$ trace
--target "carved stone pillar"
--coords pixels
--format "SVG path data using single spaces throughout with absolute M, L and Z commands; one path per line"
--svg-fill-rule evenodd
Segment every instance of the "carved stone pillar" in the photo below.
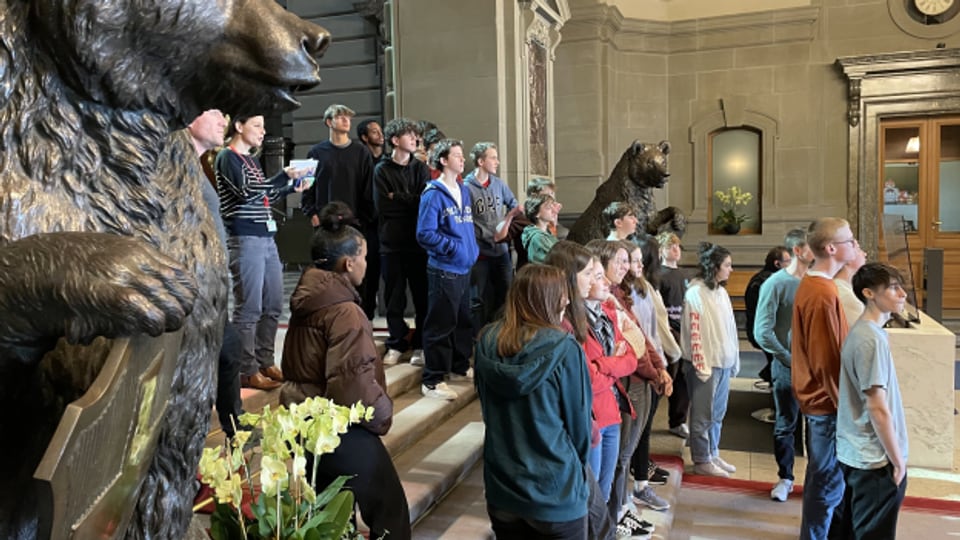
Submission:
M 553 74 L 556 49 L 560 42 L 560 29 L 569 16 L 569 11 L 558 2 L 550 2 L 546 0 L 521 0 L 519 4 L 521 27 L 524 39 L 521 47 L 517 81 L 520 88 L 521 108 L 517 117 L 522 135 L 518 149 L 518 184 L 524 187 L 531 177 L 537 176 L 551 178 L 555 177 Z

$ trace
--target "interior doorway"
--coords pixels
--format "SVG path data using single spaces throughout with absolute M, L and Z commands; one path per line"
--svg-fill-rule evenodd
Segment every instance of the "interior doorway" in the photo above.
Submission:
M 923 249 L 929 247 L 942 248 L 944 252 L 944 278 L 943 307 L 955 309 L 960 308 L 960 115 L 881 119 L 878 146 L 878 184 L 879 196 L 878 229 L 882 229 L 881 216 L 885 213 L 903 216 L 909 242 L 912 265 L 918 288 L 922 285 Z

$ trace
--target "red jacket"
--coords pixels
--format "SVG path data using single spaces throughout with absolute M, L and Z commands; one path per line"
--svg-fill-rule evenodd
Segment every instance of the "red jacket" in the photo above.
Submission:
M 624 392 L 619 379 L 634 372 L 637 367 L 637 358 L 631 347 L 627 346 L 625 354 L 618 356 L 604 356 L 603 347 L 591 330 L 584 345 L 593 394 L 593 413 L 597 429 L 620 423 L 621 419 L 619 406 L 615 392 Z M 614 343 L 618 344 L 625 341 L 616 322 L 615 307 L 604 303 L 602 307 L 603 311 L 614 323 Z M 635 414 L 631 405 L 631 415 Z

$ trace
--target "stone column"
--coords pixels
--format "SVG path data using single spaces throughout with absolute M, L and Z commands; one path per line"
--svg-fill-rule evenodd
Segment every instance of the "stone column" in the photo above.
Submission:
M 397 116 L 429 120 L 437 124 L 448 136 L 463 140 L 467 152 L 478 141 L 492 141 L 497 143 L 501 160 L 500 174 L 520 199 L 530 176 L 554 177 L 553 63 L 555 50 L 560 41 L 560 29 L 569 16 L 567 0 L 487 0 L 480 2 L 450 2 L 446 0 L 387 0 L 385 8 L 388 45 L 385 70 L 387 85 L 385 109 Z

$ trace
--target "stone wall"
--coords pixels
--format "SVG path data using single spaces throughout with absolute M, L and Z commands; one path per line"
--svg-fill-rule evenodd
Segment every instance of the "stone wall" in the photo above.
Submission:
M 771 177 L 765 185 L 763 234 L 714 238 L 735 249 L 745 263 L 760 262 L 769 246 L 781 243 L 784 231 L 823 215 L 846 215 L 847 203 L 847 83 L 834 62 L 840 56 L 935 48 L 938 39 L 917 39 L 899 29 L 890 15 L 887 0 L 814 0 L 810 6 L 710 18 L 666 22 L 628 19 L 600 0 L 571 0 L 571 18 L 564 27 L 556 65 L 558 183 L 566 211 L 580 211 L 590 202 L 594 187 L 606 177 L 630 141 L 669 139 L 673 146 L 670 164 L 673 176 L 660 202 L 680 207 L 692 216 L 688 239 L 706 238 L 709 196 L 702 173 L 698 176 L 691 135 L 692 126 L 712 115 L 725 115 L 724 105 L 772 119 L 776 126 Z

